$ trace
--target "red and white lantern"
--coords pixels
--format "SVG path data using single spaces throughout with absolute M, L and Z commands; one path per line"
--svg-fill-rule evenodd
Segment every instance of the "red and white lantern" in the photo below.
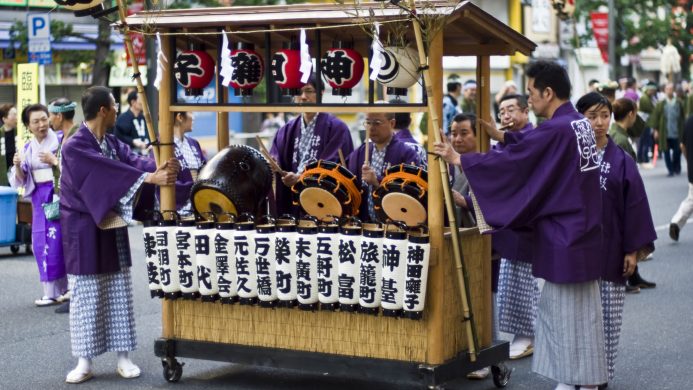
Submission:
M 174 64 L 174 71 L 175 77 L 178 83 L 185 88 L 186 96 L 199 96 L 203 94 L 203 88 L 207 86 L 214 77 L 214 71 L 215 63 L 212 57 L 206 51 L 193 49 L 194 50 L 183 51 L 178 53 Z
M 377 78 L 379 82 L 387 87 L 387 95 L 407 96 L 407 88 L 412 86 L 419 80 L 418 61 L 418 55 L 417 51 L 409 47 L 404 48 L 400 47 L 385 47 L 381 53 L 384 58 L 383 64 Z
M 246 43 L 237 43 L 235 49 L 230 52 L 231 63 L 233 70 L 231 77 L 230 86 L 234 88 L 234 92 L 235 96 L 248 96 L 252 95 L 254 89 L 262 80 L 264 72 L 264 63 L 261 56 L 254 50 L 254 45 Z
M 271 71 L 275 82 L 282 90 L 282 94 L 286 95 L 295 96 L 300 95 L 300 91 L 304 84 L 300 81 L 302 75 L 300 71 L 301 61 L 299 46 L 298 42 L 291 42 L 287 47 L 275 53 L 272 58 L 271 67 Z
M 335 41 L 332 48 L 327 51 L 321 61 L 322 72 L 329 84 L 333 89 L 332 93 L 336 96 L 351 96 L 352 90 L 360 81 L 364 70 L 364 63 L 363 58 L 357 51 L 353 49 L 353 42 L 346 43 L 339 41 Z

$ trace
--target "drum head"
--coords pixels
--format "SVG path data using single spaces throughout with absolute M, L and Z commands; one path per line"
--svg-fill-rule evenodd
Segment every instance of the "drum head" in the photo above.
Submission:
M 310 215 L 324 221 L 332 220 L 335 216 L 338 217 L 342 216 L 342 205 L 338 198 L 334 196 L 333 193 L 321 188 L 314 187 L 310 187 L 302 190 L 299 196 L 299 202 L 303 209 Z
M 211 212 L 220 217 L 225 213 L 237 214 L 237 208 L 231 200 L 222 193 L 216 190 L 208 188 L 198 190 L 195 196 L 195 206 L 198 213 L 202 214 Z
M 414 226 L 420 223 L 425 223 L 427 219 L 427 215 L 426 208 L 421 204 L 419 200 L 405 193 L 393 192 L 383 196 L 381 204 L 382 209 L 389 219 L 396 221 L 401 221 L 410 226 Z

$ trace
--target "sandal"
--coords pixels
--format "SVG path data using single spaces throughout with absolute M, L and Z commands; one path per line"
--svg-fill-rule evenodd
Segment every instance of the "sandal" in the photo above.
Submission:
M 119 364 L 117 367 L 117 372 L 122 378 L 129 379 L 136 378 L 140 376 L 141 372 L 138 366 L 132 364 L 132 366 L 128 368 L 122 368 Z
M 34 301 L 35 305 L 39 307 L 51 306 L 60 303 L 59 301 L 53 298 L 50 298 L 46 296 L 43 296 L 43 297 Z
M 79 372 L 75 369 L 69 373 L 68 374 L 65 381 L 67 383 L 73 384 L 77 384 L 82 383 L 92 378 L 93 378 L 93 373 L 91 371 L 87 372 Z

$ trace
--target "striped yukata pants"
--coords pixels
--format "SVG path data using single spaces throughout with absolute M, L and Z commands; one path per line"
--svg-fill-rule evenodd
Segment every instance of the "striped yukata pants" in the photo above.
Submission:
M 598 281 L 593 281 L 582 283 L 558 284 L 545 281 L 539 302 L 536 329 L 536 333 L 532 371 L 561 383 L 572 385 L 598 385 L 607 382 L 608 373 L 606 362 L 603 319 Z
M 106 352 L 124 352 L 136 350 L 136 338 L 130 268 L 127 264 L 129 260 L 129 245 L 126 235 L 122 233 L 128 228 L 121 228 L 116 234 L 117 248 L 121 267 L 119 271 L 113 273 L 89 275 L 68 275 L 69 284 L 72 294 L 70 305 L 70 327 L 72 356 L 91 359 Z
M 538 303 L 540 294 L 538 283 L 532 274 L 532 264 L 524 262 L 501 258 L 498 289 L 498 318 L 500 331 L 524 337 L 534 337 Z
M 625 285 L 620 284 L 608 281 L 600 280 L 600 292 L 603 311 L 603 316 L 605 339 L 606 360 L 608 368 L 608 378 L 610 382 L 614 377 L 614 369 L 618 346 L 621 330 L 624 306 L 625 294 Z

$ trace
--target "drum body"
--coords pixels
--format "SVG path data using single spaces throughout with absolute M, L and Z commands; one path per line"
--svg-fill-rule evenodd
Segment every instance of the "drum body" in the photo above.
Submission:
M 239 215 L 247 212 L 254 216 L 259 214 L 265 202 L 272 185 L 272 174 L 269 164 L 261 154 L 256 149 L 243 145 L 232 145 L 222 150 L 209 161 L 200 172 L 197 181 L 193 186 L 191 192 L 192 205 L 197 215 L 212 212 L 219 221 L 224 221 L 229 217 L 223 213 Z
M 389 168 L 377 189 L 373 192 L 374 209 L 377 217 L 383 224 L 392 221 L 399 221 L 404 223 L 408 226 L 414 226 L 427 222 L 427 194 L 428 190 L 427 173 L 422 167 L 404 164 L 400 164 Z
M 336 217 L 357 215 L 361 202 L 361 190 L 355 175 L 339 164 L 324 160 L 320 160 L 307 165 L 298 182 L 291 188 L 294 195 L 294 205 L 300 205 L 306 213 L 322 221 L 329 221 Z

